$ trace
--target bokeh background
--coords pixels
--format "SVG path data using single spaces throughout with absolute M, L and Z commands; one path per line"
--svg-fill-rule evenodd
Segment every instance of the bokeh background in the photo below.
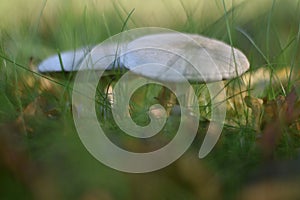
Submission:
M 147 199 L 300 199 L 300 175 L 298 171 L 300 164 L 299 156 L 300 136 L 297 126 L 289 127 L 283 136 L 282 142 L 273 149 L 265 150 L 274 152 L 271 157 L 264 157 L 264 150 L 259 147 L 258 137 L 249 124 L 238 123 L 234 126 L 225 127 L 219 142 L 209 156 L 201 160 L 196 157 L 201 144 L 202 132 L 188 151 L 177 161 L 164 169 L 146 174 L 129 174 L 116 171 L 105 166 L 92 157 L 83 146 L 77 135 L 72 118 L 70 93 L 66 87 L 70 80 L 68 76 L 61 78 L 51 77 L 62 84 L 54 83 L 34 73 L 39 62 L 53 54 L 83 46 L 96 44 L 121 31 L 139 27 L 152 26 L 168 28 L 183 32 L 196 33 L 224 41 L 242 50 L 249 59 L 252 71 L 262 67 L 278 70 L 290 66 L 297 71 L 300 63 L 299 47 L 300 35 L 300 1 L 296 0 L 188 0 L 157 0 L 149 1 L 127 0 L 112 1 L 108 0 L 47 0 L 0 0 L 0 158 L 0 199 L 78 199 L 82 200 Z M 277 89 L 266 96 L 271 100 L 284 93 L 282 89 Z M 292 83 L 285 83 L 284 87 L 288 91 Z M 136 144 L 127 143 L 128 146 Z

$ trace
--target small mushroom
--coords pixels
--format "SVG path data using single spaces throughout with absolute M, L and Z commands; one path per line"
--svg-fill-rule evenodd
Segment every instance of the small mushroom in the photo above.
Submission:
M 81 48 L 70 51 L 63 52 L 59 55 L 54 55 L 42 61 L 38 66 L 38 72 L 44 73 L 63 72 L 61 71 L 69 72 L 81 70 L 112 70 L 116 68 L 120 68 L 125 69 L 118 59 L 115 63 L 106 63 L 103 65 L 93 65 L 94 69 L 89 69 L 90 65 L 85 65 L 81 65 L 88 55 L 89 56 L 95 55 L 95 58 L 90 58 L 95 62 L 98 60 L 107 56 L 116 55 L 120 52 L 124 45 L 123 43 L 113 43 L 108 41 L 103 45 L 101 45 L 101 48 L 88 48 L 90 47 Z M 83 68 L 82 66 L 87 66 Z
M 110 104 L 113 102 L 111 83 L 114 78 L 112 77 L 121 73 L 126 70 L 120 62 L 117 55 L 123 47 L 123 43 L 117 43 L 106 41 L 101 47 L 91 48 L 88 47 L 76 49 L 72 51 L 67 51 L 60 54 L 51 56 L 43 61 L 38 65 L 38 71 L 42 73 L 54 74 L 58 77 L 61 72 L 68 73 L 83 70 L 96 70 L 105 71 L 101 84 L 99 89 L 105 100 L 107 99 Z M 89 65 L 82 65 L 83 62 L 90 61 L 97 63 L 98 60 L 104 58 L 104 61 L 106 56 L 113 56 L 117 57 L 114 63 L 101 62 L 101 65 L 97 64 Z M 106 109 L 104 107 L 104 114 L 106 113 Z
M 184 81 L 181 79 L 173 73 L 179 73 L 186 79 L 194 83 L 208 83 L 220 81 L 233 78 L 241 75 L 249 69 L 249 63 L 245 55 L 240 51 L 220 41 L 202 36 L 201 35 L 177 33 L 164 33 L 148 35 L 139 38 L 129 43 L 127 47 L 129 53 L 124 58 L 122 61 L 125 66 L 135 73 L 155 80 L 166 82 L 173 82 L 178 83 Z M 151 67 L 150 63 L 158 63 L 161 64 Z M 166 68 L 163 66 L 168 66 L 171 68 Z M 145 67 L 136 67 L 143 65 Z
M 127 68 L 134 73 L 151 79 L 165 83 L 172 83 L 167 85 L 177 87 L 184 84 L 184 93 L 180 93 L 179 100 L 185 99 L 187 109 L 181 107 L 181 112 L 187 113 L 186 110 L 193 110 L 196 101 L 193 88 L 190 84 L 186 87 L 188 81 L 194 84 L 201 84 L 206 83 L 210 94 L 214 93 L 215 97 L 211 95 L 213 109 L 211 114 L 214 121 L 209 126 L 201 148 L 199 153 L 199 157 L 203 157 L 210 151 L 217 141 L 223 126 L 223 121 L 225 117 L 224 104 L 215 105 L 225 100 L 224 87 L 222 80 L 230 79 L 237 77 L 246 72 L 249 68 L 249 63 L 245 55 L 237 49 L 217 40 L 194 34 L 187 34 L 169 31 L 165 33 L 157 33 L 136 37 L 137 38 L 126 42 L 125 48 L 120 48 L 121 55 L 118 50 L 120 45 L 113 42 L 106 45 L 100 45 L 100 48 L 94 48 L 86 57 L 81 50 L 77 51 L 73 54 L 72 59 L 65 59 L 64 52 L 61 56 L 62 63 L 66 62 L 68 65 L 64 67 L 65 71 L 69 70 L 100 70 L 113 69 L 116 65 L 108 58 L 117 53 L 115 60 L 122 69 Z M 49 65 L 43 62 L 39 67 L 40 72 L 47 72 L 44 66 Z M 59 57 L 49 59 L 49 61 L 54 59 L 57 67 L 61 68 Z M 85 58 L 82 62 L 89 62 L 87 56 L 91 56 L 91 64 L 81 64 L 82 56 Z M 97 62 L 100 58 L 101 62 Z M 78 60 L 76 55 L 79 55 Z
M 38 71 L 42 73 L 46 73 L 59 72 L 65 71 L 66 72 L 77 71 L 78 67 L 86 55 L 90 52 L 89 48 L 79 48 L 81 49 L 76 49 L 72 51 L 68 51 L 64 52 L 59 55 L 54 55 L 49 57 L 41 62 L 38 66 Z
M 228 45 L 223 42 L 217 40 L 194 34 L 174 33 L 162 33 L 160 34 L 153 34 L 138 38 L 127 45 L 127 50 L 131 52 L 125 56 L 123 60 L 123 64 L 135 73 L 157 80 L 174 82 L 181 81 L 179 80 L 174 80 L 172 74 L 175 71 L 161 71 L 162 69 L 158 67 L 154 68 L 136 67 L 142 65 L 152 63 L 158 63 L 162 65 L 169 66 L 189 80 L 193 82 L 204 82 L 206 83 L 219 81 L 233 78 L 241 75 L 249 69 L 249 63 L 245 55 L 239 50 Z
M 168 32 L 143 36 L 128 43 L 126 56 L 122 59 L 122 63 L 134 73 L 157 81 L 173 83 L 176 87 L 187 80 L 194 84 L 201 84 L 206 83 L 212 100 L 212 111 L 211 116 L 212 120 L 207 131 L 207 135 L 204 139 L 202 146 L 199 153 L 199 157 L 203 157 L 207 155 L 218 140 L 223 126 L 223 122 L 225 118 L 226 108 L 225 104 L 219 104 L 226 99 L 222 80 L 231 79 L 239 76 L 246 72 L 249 68 L 249 63 L 245 55 L 239 50 L 228 45 L 223 42 L 205 37 L 200 35 L 174 32 Z M 192 85 L 186 90 L 183 98 L 186 98 L 188 108 L 185 108 L 180 105 L 180 109 L 186 113 L 186 109 L 191 110 L 191 114 L 196 109 L 191 106 L 195 105 L 194 91 Z

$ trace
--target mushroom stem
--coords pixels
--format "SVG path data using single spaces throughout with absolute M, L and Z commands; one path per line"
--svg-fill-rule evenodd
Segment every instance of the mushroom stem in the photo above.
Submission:
M 176 96 L 175 96 L 173 92 L 169 90 L 164 87 L 163 86 L 159 94 L 158 99 L 159 103 L 166 109 L 166 112 L 167 116 L 170 116 L 172 108 L 177 104 Z
M 172 113 L 177 115 L 181 112 L 174 108 L 174 106 L 178 104 L 178 101 L 176 96 L 172 91 L 168 90 L 164 87 L 163 87 L 160 92 L 159 96 L 158 97 L 159 102 L 166 110 L 167 116 L 170 116 Z M 189 113 L 192 113 L 194 102 L 193 103 L 193 98 L 194 90 L 192 86 L 190 86 L 185 95 L 183 96 L 185 97 L 177 97 L 180 98 L 184 98 L 184 100 L 183 102 L 185 103 L 186 107 L 182 107 L 182 105 L 180 105 L 180 109 L 186 109 L 192 112 Z

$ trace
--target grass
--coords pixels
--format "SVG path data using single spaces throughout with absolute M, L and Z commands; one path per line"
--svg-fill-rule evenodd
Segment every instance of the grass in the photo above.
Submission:
M 249 182 L 259 183 L 266 179 L 263 168 L 271 169 L 279 163 L 288 163 L 292 160 L 298 162 L 300 142 L 299 131 L 295 123 L 283 128 L 283 133 L 271 156 L 266 158 L 259 142 L 258 136 L 250 122 L 250 109 L 235 102 L 227 114 L 227 122 L 215 149 L 203 160 L 196 159 L 207 125 L 205 121 L 199 122 L 199 133 L 193 144 L 182 158 L 164 169 L 147 174 L 129 174 L 116 171 L 105 166 L 92 157 L 82 144 L 76 132 L 73 121 L 71 104 L 72 74 L 53 77 L 33 72 L 34 67 L 47 56 L 86 45 L 96 44 L 121 31 L 143 26 L 162 26 L 185 32 L 197 33 L 222 40 L 242 50 L 248 56 L 252 72 L 262 67 L 271 69 L 270 79 L 272 83 L 261 98 L 265 98 L 270 102 L 280 95 L 288 96 L 292 87 L 298 80 L 300 59 L 299 54 L 300 26 L 300 1 L 263 1 L 260 10 L 256 6 L 257 2 L 235 1 L 212 1 L 206 4 L 200 1 L 187 3 L 183 1 L 154 1 L 143 7 L 137 0 L 130 3 L 125 1 L 115 2 L 97 2 L 72 4 L 72 1 L 55 3 L 45 1 L 38 3 L 32 0 L 32 18 L 29 13 L 15 12 L 7 15 L 0 25 L 0 138 L 0 199 L 39 199 L 49 193 L 56 199 L 215 199 L 246 199 L 243 192 L 247 191 Z M 145 148 L 157 148 L 167 143 L 176 131 L 178 120 L 175 116 L 169 118 L 162 134 L 149 141 L 140 141 L 123 135 L 110 116 L 102 122 L 109 138 L 123 147 L 136 151 L 145 151 Z M 132 115 L 137 124 L 147 124 L 150 118 L 145 114 L 149 105 L 156 103 L 155 94 L 159 93 L 157 86 L 151 85 L 136 93 L 137 103 L 131 105 L 134 111 Z M 235 88 L 235 93 L 227 97 L 229 101 L 243 94 L 241 90 L 251 93 L 249 88 L 245 88 L 240 79 L 235 79 L 225 84 L 228 90 Z M 277 71 L 286 67 L 292 68 L 287 81 L 276 82 Z M 1 3 L 6 8 L 16 9 L 16 1 Z M 107 95 L 99 93 L 99 103 L 106 103 Z M 195 86 L 196 91 L 200 96 L 204 88 Z M 13 14 L 16 14 L 15 26 L 11 20 Z M 31 174 L 30 168 L 39 169 Z M 299 172 L 292 176 L 297 180 Z M 209 111 L 205 106 L 199 109 Z M 179 13 L 174 15 L 171 8 Z M 52 86 L 47 88 L 46 83 Z

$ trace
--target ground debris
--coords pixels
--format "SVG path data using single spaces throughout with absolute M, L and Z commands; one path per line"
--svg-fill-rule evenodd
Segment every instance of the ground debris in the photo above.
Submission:
M 30 126 L 28 122 L 33 119 L 51 119 L 58 118 L 60 115 L 60 110 L 57 106 L 53 104 L 53 100 L 51 99 L 50 101 L 47 97 L 40 95 L 37 97 L 30 103 L 25 107 L 16 120 L 15 123 L 18 126 L 26 133 L 30 133 L 34 132 L 34 128 Z
M 292 126 L 295 124 L 296 127 L 300 127 L 299 123 L 300 113 L 300 101 L 296 91 L 296 87 L 293 87 L 290 93 L 285 97 L 280 95 L 274 100 L 268 100 L 265 98 L 262 103 L 260 103 L 262 99 L 260 99 L 248 96 L 245 97 L 245 101 L 248 107 L 252 110 L 254 125 L 255 129 L 262 135 L 260 142 L 264 153 L 268 156 L 270 156 L 284 132 L 284 128 Z

